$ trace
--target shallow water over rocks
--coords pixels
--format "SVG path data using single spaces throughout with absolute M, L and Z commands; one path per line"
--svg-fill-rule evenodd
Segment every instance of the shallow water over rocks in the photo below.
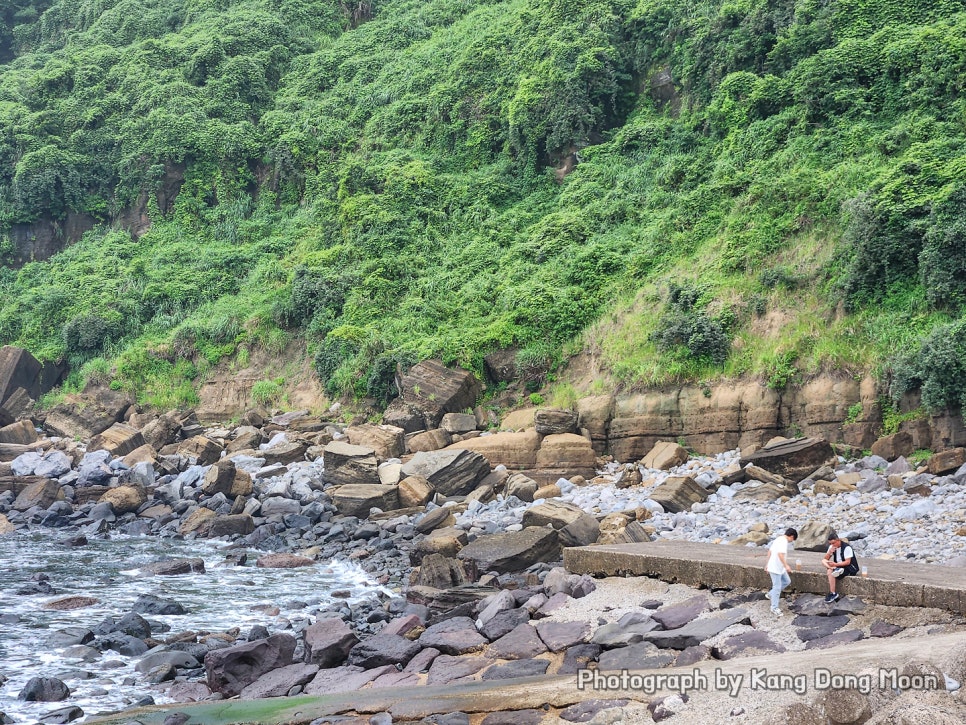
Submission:
M 134 668 L 141 656 L 127 657 L 109 650 L 89 661 L 68 658 L 74 651 L 49 641 L 57 631 L 69 627 L 94 628 L 108 617 L 121 618 L 142 594 L 154 594 L 180 603 L 187 612 L 182 615 L 143 615 L 152 626 L 152 636 L 160 640 L 185 631 L 222 633 L 237 627 L 243 637 L 253 626 L 262 625 L 273 631 L 302 627 L 317 610 L 338 602 L 353 606 L 382 592 L 361 568 L 349 562 L 318 563 L 314 566 L 284 569 L 259 568 L 254 565 L 258 552 L 249 549 L 247 565 L 237 566 L 227 559 L 224 543 L 136 537 L 93 539 L 78 548 L 61 543 L 49 531 L 0 536 L 0 711 L 17 723 L 44 721 L 47 714 L 68 706 L 80 706 L 87 717 L 122 709 L 150 696 L 158 703 L 168 702 L 161 687 L 149 684 Z M 57 677 L 68 684 L 72 696 L 61 702 L 24 702 L 17 695 L 32 677 Z M 150 576 L 140 570 L 150 563 L 165 558 L 203 558 L 206 572 L 172 576 Z M 68 597 L 89 597 L 98 600 L 92 605 L 63 611 L 48 608 L 50 603 Z M 53 591 L 19 592 L 46 588 L 48 583 Z

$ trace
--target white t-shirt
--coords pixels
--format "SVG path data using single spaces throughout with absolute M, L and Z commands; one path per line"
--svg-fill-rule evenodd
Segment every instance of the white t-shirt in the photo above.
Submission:
M 847 559 L 852 559 L 854 556 L 854 552 L 851 546 L 843 542 L 837 549 L 833 549 L 830 545 L 828 552 L 831 556 L 832 561 L 837 564 L 841 564 Z M 833 575 L 838 577 L 845 575 L 845 570 L 842 566 L 833 570 Z
M 785 554 L 787 558 L 788 548 L 788 538 L 784 535 L 779 535 L 772 543 L 769 548 L 769 557 L 766 569 L 769 573 L 781 574 L 786 572 L 785 566 L 779 558 L 778 554 Z

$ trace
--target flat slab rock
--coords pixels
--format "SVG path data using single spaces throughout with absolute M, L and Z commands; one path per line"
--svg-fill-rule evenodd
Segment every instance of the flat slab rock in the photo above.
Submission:
M 586 622 L 537 622 L 536 630 L 541 640 L 551 652 L 559 652 L 578 644 L 587 642 L 590 636 L 590 624 Z
M 622 708 L 630 702 L 626 699 L 609 700 L 605 699 L 593 699 L 571 705 L 560 712 L 559 715 L 560 719 L 569 722 L 577 722 L 579 723 L 591 721 L 599 712 L 616 708 Z
M 387 673 L 399 671 L 393 666 L 388 665 L 370 670 L 363 670 L 357 667 L 345 666 L 320 670 L 313 680 L 305 686 L 304 695 L 321 695 L 357 691 L 378 677 Z
M 462 549 L 458 554 L 458 558 L 473 565 L 478 573 L 493 571 L 500 573 L 521 571 L 538 562 L 551 561 L 559 558 L 560 546 L 557 532 L 551 528 L 541 527 L 527 527 L 520 531 L 481 536 Z
M 674 655 L 649 642 L 642 642 L 600 653 L 598 664 L 598 670 L 629 670 L 650 669 L 664 667 L 672 663 L 676 659 Z
M 482 674 L 481 680 L 488 680 L 511 679 L 518 678 L 545 675 L 551 661 L 544 659 L 520 659 L 491 667 Z
M 245 700 L 285 696 L 294 686 L 306 684 L 314 678 L 319 670 L 318 665 L 297 663 L 270 671 L 251 684 L 245 687 L 240 694 L 240 699 Z
M 739 623 L 750 624 L 750 620 L 747 610 L 739 609 L 726 610 L 724 615 L 691 621 L 679 628 L 665 631 L 653 631 L 644 635 L 644 640 L 655 644 L 659 647 L 682 650 L 700 643 L 717 635 L 729 627 Z
M 481 650 L 488 642 L 476 629 L 474 621 L 467 617 L 455 617 L 428 627 L 420 636 L 418 641 L 421 647 L 432 647 L 447 655 L 459 655 Z
M 544 718 L 546 714 L 543 710 L 533 709 L 521 710 L 495 713 L 491 713 L 485 716 L 481 722 L 481 725 L 539 725 Z
M 526 659 L 534 657 L 547 651 L 547 647 L 541 639 L 535 627 L 527 622 L 517 626 L 510 632 L 491 644 L 487 652 L 492 656 L 503 659 Z
M 864 637 L 863 632 L 859 630 L 847 630 L 837 632 L 822 638 L 813 640 L 806 642 L 805 649 L 824 649 L 860 640 Z
M 767 633 L 757 630 L 743 632 L 731 637 L 711 649 L 714 658 L 723 660 L 732 659 L 739 656 L 746 656 L 786 651 L 785 647 L 779 643 L 774 642 Z
M 461 656 L 439 655 L 434 661 L 428 672 L 426 685 L 442 685 L 466 677 L 474 675 L 492 663 L 491 659 L 481 656 Z
M 831 604 L 825 602 L 823 596 L 812 594 L 802 594 L 788 605 L 789 610 L 798 614 L 820 616 L 834 616 L 846 614 L 860 614 L 868 607 L 862 600 L 856 597 L 844 597 Z
M 798 615 L 792 621 L 792 625 L 796 627 L 799 639 L 803 641 L 809 641 L 823 638 L 833 633 L 848 624 L 849 619 L 847 615 L 826 616 L 804 615 Z
M 664 607 L 653 612 L 650 617 L 660 624 L 666 630 L 676 629 L 690 622 L 706 611 L 710 610 L 710 604 L 708 598 L 703 595 L 697 595 L 682 602 Z

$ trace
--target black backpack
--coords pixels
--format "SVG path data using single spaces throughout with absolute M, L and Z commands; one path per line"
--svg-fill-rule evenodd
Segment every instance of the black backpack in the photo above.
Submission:
M 844 559 L 844 550 L 847 545 L 852 549 L 852 555 L 850 563 L 844 568 L 843 575 L 846 576 L 854 576 L 858 574 L 860 569 L 854 546 L 853 546 L 847 542 L 843 541 L 836 553 L 832 555 L 834 561 L 838 555 L 840 564 Z

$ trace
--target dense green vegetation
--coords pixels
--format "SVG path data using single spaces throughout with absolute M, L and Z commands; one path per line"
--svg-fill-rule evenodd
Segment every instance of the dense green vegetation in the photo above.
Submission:
M 895 371 L 894 393 L 921 384 L 927 406 L 966 402 L 963 376 L 943 372 L 966 348 L 966 167 L 963 84 L 966 77 L 966 3 L 955 0 L 388 0 L 15 0 L 0 12 L 0 253 L 9 254 L 15 226 L 81 212 L 100 225 L 54 259 L 0 270 L 0 342 L 24 345 L 41 358 L 69 360 L 74 387 L 93 377 L 161 406 L 193 402 L 193 382 L 221 360 L 244 363 L 254 346 L 280 354 L 301 337 L 328 392 L 389 399 L 395 365 L 435 355 L 480 371 L 485 353 L 513 345 L 523 369 L 545 371 L 564 355 L 584 348 L 599 356 L 619 386 L 756 373 L 777 388 L 823 369 Z M 151 228 L 136 240 L 112 223 L 132 207 L 150 216 Z M 268 373 L 257 397 L 276 400 L 283 385 Z

